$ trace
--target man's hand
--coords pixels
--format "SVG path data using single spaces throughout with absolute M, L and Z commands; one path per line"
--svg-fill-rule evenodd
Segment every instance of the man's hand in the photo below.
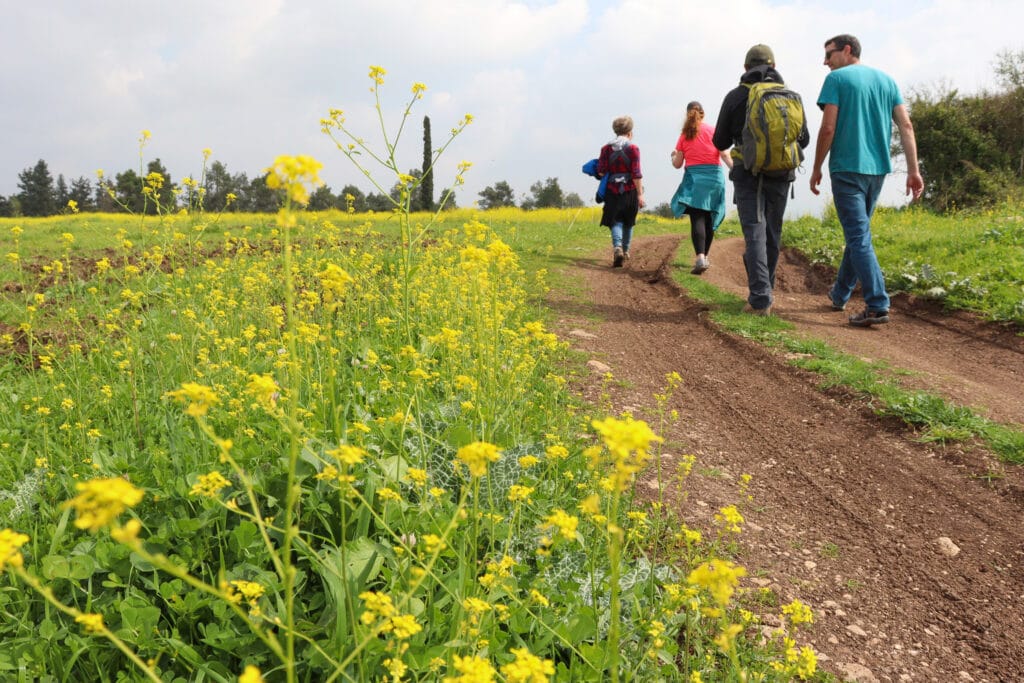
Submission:
M 918 173 L 908 173 L 906 187 L 906 193 L 908 196 L 912 196 L 912 201 L 920 198 L 923 193 L 924 184 L 922 176 Z
M 811 175 L 809 184 L 811 192 L 815 195 L 819 195 L 820 193 L 818 187 L 822 179 L 822 172 L 820 168 L 818 168 L 813 170 Z

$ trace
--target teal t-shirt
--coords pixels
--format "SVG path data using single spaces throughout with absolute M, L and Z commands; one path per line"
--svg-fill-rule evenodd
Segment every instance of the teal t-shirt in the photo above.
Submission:
M 904 103 L 898 87 L 892 78 L 879 70 L 859 64 L 854 64 L 831 71 L 826 78 L 817 101 L 819 106 L 830 104 L 838 106 L 836 129 L 830 152 L 829 172 L 853 172 L 870 175 L 883 175 L 892 172 L 890 153 L 893 108 Z

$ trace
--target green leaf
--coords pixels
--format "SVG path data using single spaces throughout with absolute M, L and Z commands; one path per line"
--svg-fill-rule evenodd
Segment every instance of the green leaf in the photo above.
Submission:
M 452 448 L 456 450 L 475 441 L 475 437 L 472 431 L 466 425 L 456 425 L 446 430 L 444 436 L 445 440 Z
M 41 570 L 43 577 L 49 580 L 70 578 L 70 563 L 66 557 L 59 555 L 48 555 L 42 558 L 41 565 Z
M 49 580 L 60 579 L 83 580 L 92 576 L 97 568 L 96 561 L 89 555 L 74 555 L 69 558 L 61 555 L 47 555 L 42 560 L 42 575 Z
M 401 482 L 406 476 L 409 466 L 405 459 L 397 455 L 380 460 L 379 464 L 385 479 L 395 482 Z

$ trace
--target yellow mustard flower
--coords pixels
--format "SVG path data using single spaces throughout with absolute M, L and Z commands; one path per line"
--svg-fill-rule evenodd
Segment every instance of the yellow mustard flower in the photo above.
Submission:
M 456 459 L 466 466 L 472 477 L 481 477 L 486 474 L 488 463 L 497 461 L 500 457 L 500 451 L 496 445 L 478 441 L 462 447 L 457 452 Z
M 101 614 L 95 613 L 83 613 L 75 617 L 75 622 L 81 624 L 87 633 L 101 633 L 104 629 L 103 618 Z
M 453 664 L 453 668 L 461 675 L 457 676 L 447 676 L 443 679 L 443 683 L 494 683 L 496 671 L 487 659 L 477 656 L 462 657 L 455 654 Z
M 700 565 L 687 576 L 687 583 L 705 588 L 710 592 L 717 603 L 723 607 L 728 604 L 741 578 L 746 575 L 746 570 L 741 566 L 736 565 L 730 561 L 714 559 Z
M 239 675 L 238 683 L 264 683 L 264 679 L 259 668 L 253 665 L 247 665 L 240 676 Z
M 509 651 L 515 656 L 515 660 L 501 667 L 501 671 L 506 678 L 507 683 L 548 683 L 556 671 L 552 660 L 542 659 L 532 654 L 525 648 L 514 648 Z
M 205 416 L 211 407 L 218 404 L 220 400 L 214 390 L 206 386 L 191 382 L 183 382 L 180 389 L 167 392 L 165 396 L 187 405 L 185 413 L 194 417 Z
M 200 475 L 196 484 L 194 484 L 190 491 L 190 495 L 194 495 L 212 498 L 216 496 L 221 489 L 230 485 L 230 482 L 217 471 L 213 471 L 204 475 Z
M 76 484 L 79 495 L 63 504 L 64 508 L 72 507 L 77 511 L 76 527 L 94 532 L 107 525 L 123 511 L 137 504 L 142 500 L 144 493 L 124 479 L 117 477 L 112 478 L 96 479 Z
M 351 466 L 357 465 L 363 461 L 367 455 L 366 451 L 359 447 L 346 444 L 340 444 L 337 448 L 325 451 L 326 454 L 334 458 L 340 463 L 344 465 Z
M 5 566 L 19 567 L 23 566 L 23 558 L 19 549 L 30 540 L 29 536 L 14 531 L 8 527 L 0 531 L 0 571 L 4 570 Z
M 788 615 L 790 623 L 795 626 L 805 623 L 814 623 L 813 612 L 810 607 L 795 598 L 792 602 L 782 607 L 782 611 L 783 615 Z

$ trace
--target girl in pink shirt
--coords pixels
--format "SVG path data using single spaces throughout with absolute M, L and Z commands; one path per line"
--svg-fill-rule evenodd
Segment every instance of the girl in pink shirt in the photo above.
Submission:
M 672 211 L 677 218 L 689 213 L 691 225 L 691 237 L 695 253 L 695 259 L 692 273 L 701 274 L 710 267 L 708 254 L 715 232 L 725 216 L 725 178 L 719 163 L 723 162 L 731 169 L 732 161 L 728 152 L 720 152 L 712 142 L 714 127 L 704 122 L 704 110 L 698 101 L 688 103 L 686 119 L 681 134 L 671 155 L 671 162 L 676 169 L 686 166 L 683 179 L 671 201 Z

